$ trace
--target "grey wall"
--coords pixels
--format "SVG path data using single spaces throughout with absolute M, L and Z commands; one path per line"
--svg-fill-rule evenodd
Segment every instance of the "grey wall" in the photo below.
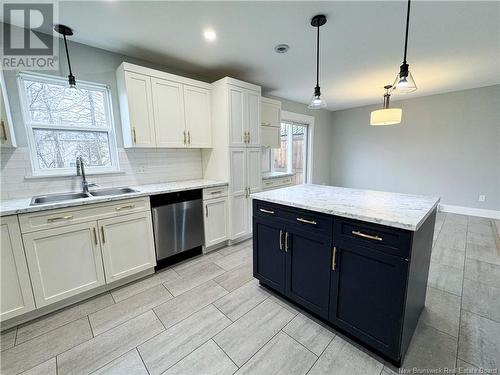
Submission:
M 295 102 L 272 96 L 268 96 L 268 97 L 277 99 L 281 101 L 283 110 L 312 116 L 316 119 L 314 120 L 313 153 L 313 160 L 312 183 L 317 184 L 322 184 L 326 185 L 330 184 L 331 178 L 330 179 L 331 168 L 330 163 L 331 159 L 330 154 L 332 134 L 331 116 L 331 112 L 324 110 L 312 110 L 308 109 L 306 104 Z
M 392 102 L 392 106 L 403 108 L 403 119 L 401 124 L 394 126 L 369 126 L 370 112 L 378 106 L 369 106 L 333 112 L 331 116 L 333 126 L 330 146 L 331 174 L 331 185 L 440 196 L 445 204 L 495 210 L 500 210 L 500 85 Z M 480 194 L 486 195 L 486 202 L 477 201 Z

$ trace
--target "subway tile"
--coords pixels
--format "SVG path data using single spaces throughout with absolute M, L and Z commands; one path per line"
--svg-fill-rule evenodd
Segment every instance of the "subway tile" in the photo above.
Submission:
M 126 353 L 153 337 L 164 331 L 164 327 L 151 310 L 130 320 L 67 351 L 58 356 L 57 360 L 58 368 L 58 375 L 91 373 Z
M 1 371 L 2 374 L 15 374 L 32 368 L 67 350 L 92 338 L 92 335 L 87 317 L 85 317 L 55 329 L 47 333 L 6 350 L 2 352 Z

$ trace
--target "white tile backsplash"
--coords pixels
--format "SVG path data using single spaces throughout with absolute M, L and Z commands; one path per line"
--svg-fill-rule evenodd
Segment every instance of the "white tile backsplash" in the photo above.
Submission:
M 128 149 L 118 148 L 119 160 L 121 173 L 97 175 L 88 175 L 89 182 L 96 183 L 101 187 L 113 187 L 168 182 L 202 178 L 202 170 L 201 153 L 199 149 Z M 31 175 L 31 164 L 27 147 L 20 147 L 16 149 L 0 149 L 0 195 L 2 200 L 26 197 L 34 195 L 74 190 L 80 190 L 80 177 L 73 176 L 38 178 L 25 178 Z

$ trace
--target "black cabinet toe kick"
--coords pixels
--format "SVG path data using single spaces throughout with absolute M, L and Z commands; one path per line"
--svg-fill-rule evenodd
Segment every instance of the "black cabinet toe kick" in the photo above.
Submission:
M 334 216 L 253 200 L 253 273 L 263 286 L 272 290 L 317 317 L 342 334 L 367 348 L 380 357 L 399 367 L 403 361 L 421 312 L 424 307 L 436 211 L 431 213 L 420 228 L 416 232 Z

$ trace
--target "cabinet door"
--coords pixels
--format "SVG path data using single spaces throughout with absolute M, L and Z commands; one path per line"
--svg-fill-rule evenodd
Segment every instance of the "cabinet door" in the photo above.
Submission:
M 229 150 L 230 154 L 230 193 L 233 195 L 247 195 L 247 181 L 248 177 L 247 166 L 247 153 L 245 148 L 232 148 Z
M 285 268 L 285 259 L 286 259 L 284 246 L 285 236 L 285 230 L 284 225 L 271 219 L 255 218 L 253 221 L 253 267 L 254 277 L 281 293 L 285 293 L 285 279 L 286 275 Z
M 250 148 L 246 150 L 246 154 L 247 162 L 246 160 L 247 176 L 247 184 L 250 189 L 250 193 L 252 193 L 260 191 L 262 182 L 261 165 L 261 148 Z
M 36 304 L 39 308 L 95 288 L 104 284 L 104 275 L 100 248 L 97 235 L 97 227 L 95 222 L 91 222 L 24 234 L 23 237 L 26 253 Z
M 106 281 L 108 283 L 115 281 L 153 267 L 156 265 L 156 261 L 152 227 L 152 221 L 150 212 L 144 212 L 140 213 L 125 215 L 120 217 L 102 220 L 98 221 Z
M 228 231 L 227 224 L 227 197 L 204 201 L 205 216 L 204 217 L 205 239 L 205 247 L 209 247 L 220 243 L 227 240 Z
M 230 196 L 230 213 L 229 217 L 230 235 L 230 239 L 233 240 L 237 239 L 243 236 L 248 235 L 249 231 L 249 223 L 248 202 L 248 198 L 244 195 L 240 195 L 236 196 Z
M 248 142 L 248 146 L 256 147 L 260 147 L 261 140 L 260 139 L 260 94 L 249 90 L 246 94 L 247 110 L 247 129 L 249 136 Z
M 212 147 L 211 115 L 210 112 L 210 93 L 207 89 L 189 86 L 184 86 L 185 116 L 186 114 L 186 129 L 188 132 L 188 146 L 195 148 L 208 148 Z
M 16 140 L 14 134 L 13 124 L 11 116 L 10 106 L 8 100 L 6 87 L 3 76 L 3 72 L 0 70 L 0 131 L 0 147 L 16 147 L 17 145 Z
M 246 141 L 247 122 L 246 113 L 245 94 L 244 90 L 234 87 L 230 87 L 228 90 L 229 112 L 229 126 L 230 146 L 246 146 Z
M 261 146 L 263 147 L 276 148 L 280 148 L 281 146 L 281 135 L 280 133 L 281 129 L 280 127 L 268 126 L 261 126 Z
M 157 147 L 185 147 L 184 139 L 185 135 L 184 99 L 183 86 L 178 83 L 160 79 L 151 78 L 152 88 L 152 92 L 154 112 L 154 118 L 156 142 Z
M 287 272 L 286 295 L 290 298 L 326 319 L 328 316 L 330 292 L 330 276 L 332 253 L 332 238 L 320 236 L 315 233 L 294 229 L 287 228 L 288 235 L 286 268 Z
M 399 342 L 401 334 L 406 278 L 408 264 L 405 258 L 389 255 L 373 249 L 354 245 L 344 246 L 336 246 L 336 266 L 331 275 L 330 321 L 383 352 L 396 358 L 399 354 Z
M 0 305 L 0 322 L 33 310 L 35 307 L 31 285 L 18 221 L 16 216 L 9 217 L 2 217 L 0 220 L 1 234 L 0 238 L 1 244 L 0 250 L 1 256 L 1 274 L 0 272 L 1 279 L 0 290 L 1 294 Z
M 130 127 L 132 134 L 132 143 L 134 147 L 156 147 L 154 119 L 151 84 L 151 78 L 147 76 L 135 73 L 125 72 L 126 92 L 129 110 Z
M 268 102 L 267 103 L 263 97 L 261 100 L 261 125 L 269 127 L 281 127 L 281 109 L 280 105 Z

